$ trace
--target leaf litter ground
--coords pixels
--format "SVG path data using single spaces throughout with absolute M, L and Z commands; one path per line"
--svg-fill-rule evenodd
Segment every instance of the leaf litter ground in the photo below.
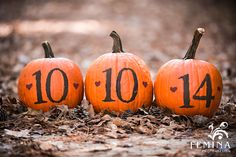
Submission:
M 194 139 L 207 139 L 207 135 L 210 131 L 207 126 L 212 122 L 217 126 L 223 121 L 227 121 L 231 119 L 228 130 L 230 139 L 234 144 L 231 151 L 235 151 L 235 138 L 236 114 L 235 103 L 232 97 L 212 119 L 200 116 L 189 117 L 172 114 L 168 111 L 157 108 L 155 104 L 148 110 L 140 108 L 136 114 L 129 111 L 119 115 L 103 112 L 99 114 L 94 114 L 92 107 L 85 99 L 81 105 L 74 109 L 68 109 L 67 106 L 59 106 L 54 108 L 50 111 L 45 113 L 25 108 L 16 98 L 4 97 L 1 100 L 1 120 L 0 124 L 1 137 L 0 154 L 7 156 L 27 156 L 31 155 L 46 156 L 77 156 L 78 154 L 86 156 L 104 156 L 104 153 L 109 156 L 120 155 L 142 155 L 146 156 L 159 155 L 164 156 L 177 155 L 204 155 L 200 150 L 190 151 L 190 147 L 189 142 Z

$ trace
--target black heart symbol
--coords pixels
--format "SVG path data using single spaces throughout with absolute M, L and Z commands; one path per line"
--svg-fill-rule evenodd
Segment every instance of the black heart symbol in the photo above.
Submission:
M 146 88 L 148 84 L 148 83 L 143 81 L 143 86 Z
M 177 88 L 178 87 L 170 87 L 170 89 L 172 92 L 176 92 Z
M 31 89 L 32 85 L 32 83 L 28 84 L 26 84 L 26 87 L 29 91 Z
M 75 89 L 77 89 L 79 85 L 78 83 L 74 83 L 73 85 Z
M 100 86 L 100 81 L 96 81 L 95 84 L 97 87 Z

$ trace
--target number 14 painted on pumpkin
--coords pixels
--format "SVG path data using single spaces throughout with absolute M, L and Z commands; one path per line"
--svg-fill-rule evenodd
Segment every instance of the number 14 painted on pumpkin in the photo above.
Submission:
M 204 79 L 201 83 L 199 87 L 193 96 L 193 99 L 198 100 L 205 100 L 206 102 L 206 108 L 209 108 L 211 103 L 211 99 L 212 101 L 215 97 L 216 96 L 212 96 L 212 88 L 211 79 L 209 74 L 206 74 L 205 78 Z M 179 107 L 182 108 L 192 108 L 195 106 L 191 106 L 190 103 L 190 99 L 189 82 L 189 74 L 185 74 L 187 75 L 184 75 L 180 77 L 179 78 L 179 79 L 183 79 L 184 92 L 183 95 L 184 105 Z M 200 90 L 206 83 L 206 96 L 199 96 L 197 95 Z

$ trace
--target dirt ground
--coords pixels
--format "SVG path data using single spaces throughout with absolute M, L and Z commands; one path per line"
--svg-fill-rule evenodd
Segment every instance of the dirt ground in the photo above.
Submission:
M 31 1 L 27 0 L 15 1 L 11 0 L 7 1 L 0 0 L 0 139 L 0 157 L 17 156 L 123 156 L 230 156 L 236 156 L 236 63 L 236 29 L 234 6 L 234 1 L 209 0 L 191 1 L 184 0 L 174 1 L 166 0 L 128 1 L 102 0 L 98 1 L 94 0 L 41 1 Z M 142 58 L 149 67 L 153 82 L 159 67 L 169 60 L 176 58 L 182 58 L 186 52 L 192 39 L 193 32 L 198 27 L 204 27 L 206 32 L 201 41 L 196 55 L 197 59 L 205 60 L 214 64 L 221 71 L 224 86 L 222 99 L 220 107 L 215 116 L 210 119 L 201 116 L 189 117 L 176 115 L 156 107 L 154 103 L 150 110 L 139 109 L 137 113 L 127 112 L 118 116 L 114 114 L 104 112 L 99 114 L 94 114 L 91 109 L 91 105 L 85 100 L 75 109 L 69 109 L 65 106 L 56 107 L 48 113 L 43 113 L 28 109 L 18 100 L 16 85 L 20 70 L 30 61 L 44 56 L 41 42 L 46 40 L 50 42 L 56 56 L 69 58 L 79 65 L 84 77 L 89 66 L 96 58 L 105 53 L 111 52 L 112 41 L 109 35 L 112 30 L 117 31 L 121 37 L 125 51 L 130 52 Z M 229 125 L 227 129 L 229 136 L 228 140 L 231 147 L 227 152 L 222 152 L 217 149 L 191 149 L 190 145 L 191 141 L 209 140 L 208 135 L 210 131 L 208 127 L 211 122 L 216 127 L 222 123 L 226 121 Z

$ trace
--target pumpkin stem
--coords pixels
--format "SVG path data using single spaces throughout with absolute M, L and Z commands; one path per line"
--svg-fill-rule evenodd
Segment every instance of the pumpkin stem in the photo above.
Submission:
M 192 38 L 192 43 L 183 59 L 194 59 L 195 57 L 196 51 L 199 44 L 200 40 L 202 36 L 205 32 L 205 29 L 203 28 L 198 28 L 194 33 L 193 40 Z
M 45 58 L 54 58 L 54 54 L 48 41 L 44 41 L 42 44 L 42 45 L 44 49 L 45 54 Z
M 111 53 L 117 53 L 124 52 L 122 47 L 122 43 L 119 35 L 114 31 L 112 31 L 110 35 L 111 38 L 112 36 L 113 40 L 113 49 L 112 47 L 113 52 Z

